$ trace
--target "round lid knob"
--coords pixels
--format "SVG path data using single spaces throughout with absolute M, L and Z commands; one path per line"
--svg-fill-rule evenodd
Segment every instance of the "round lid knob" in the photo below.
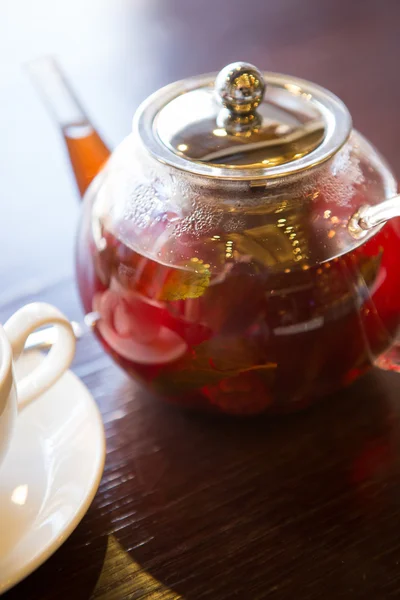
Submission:
M 256 110 L 263 98 L 265 89 L 265 84 L 261 72 L 254 66 L 248 63 L 242 62 L 236 62 L 227 66 L 220 71 L 215 82 L 215 89 L 219 97 L 221 102 L 227 109 L 236 114 L 240 115 L 251 112 Z

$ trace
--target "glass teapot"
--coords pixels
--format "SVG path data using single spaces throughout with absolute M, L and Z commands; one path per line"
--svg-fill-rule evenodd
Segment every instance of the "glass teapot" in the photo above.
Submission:
M 343 103 L 332 93 L 305 80 L 259 70 L 248 63 L 235 63 L 214 74 L 178 81 L 152 94 L 135 113 L 132 132 L 111 155 L 76 101 L 54 62 L 41 60 L 30 67 L 61 126 L 84 202 L 77 243 L 77 277 L 84 308 L 91 315 L 95 332 L 105 348 L 123 369 L 167 400 L 181 406 L 238 415 L 295 410 L 350 383 L 375 365 L 395 368 L 395 341 L 400 321 L 400 278 L 397 267 L 400 245 L 400 222 L 392 218 L 400 213 L 396 181 L 384 160 L 364 137 L 352 129 L 351 116 Z

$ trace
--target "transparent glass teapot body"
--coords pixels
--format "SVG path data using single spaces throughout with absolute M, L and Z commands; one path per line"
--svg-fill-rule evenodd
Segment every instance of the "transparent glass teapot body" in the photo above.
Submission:
M 158 162 L 143 152 L 133 134 L 122 143 L 87 192 L 78 243 L 77 262 L 79 287 L 86 311 L 97 313 L 96 330 L 105 347 L 126 371 L 172 402 L 185 406 L 239 414 L 296 409 L 345 385 L 364 373 L 394 342 L 399 322 L 400 278 L 397 271 L 397 258 L 400 247 L 400 225 L 393 220 L 362 240 L 349 235 L 348 220 L 360 205 L 372 205 L 396 193 L 395 181 L 380 157 L 360 135 L 353 132 L 347 144 L 328 162 L 299 176 L 272 182 L 240 182 L 218 181 L 184 173 Z
M 399 214 L 395 179 L 383 159 L 361 135 L 353 130 L 347 110 L 337 98 L 311 83 L 266 73 L 267 100 L 263 100 L 265 85 L 259 70 L 242 63 L 223 69 L 215 83 L 219 101 L 215 102 L 213 78 L 196 78 L 167 87 L 149 99 L 136 117 L 133 132 L 116 149 L 86 191 L 77 243 L 77 277 L 84 306 L 104 347 L 127 372 L 167 400 L 184 407 L 241 415 L 296 410 L 352 382 L 375 364 L 388 368 L 395 367 L 395 342 L 400 320 L 400 280 L 397 263 L 400 246 L 400 225 L 397 219 L 386 220 Z M 107 150 L 58 73 L 45 77 L 47 95 L 64 133 L 81 193 L 107 156 Z

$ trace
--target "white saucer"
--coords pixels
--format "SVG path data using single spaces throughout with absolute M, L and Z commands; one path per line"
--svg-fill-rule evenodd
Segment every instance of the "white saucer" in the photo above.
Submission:
M 0 595 L 28 575 L 46 560 L 66 539 L 76 527 L 89 507 L 96 492 L 103 472 L 105 453 L 105 441 L 103 425 L 97 406 L 87 389 L 75 375 L 68 371 L 51 390 L 23 411 L 19 416 L 9 451 L 0 469 Z M 31 352 L 23 355 L 16 365 L 16 373 L 21 375 L 28 372 L 42 359 L 40 354 Z

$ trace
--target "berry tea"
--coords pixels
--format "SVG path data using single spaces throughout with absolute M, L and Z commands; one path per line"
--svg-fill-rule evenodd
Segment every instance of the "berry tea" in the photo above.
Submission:
M 400 242 L 398 224 L 393 220 L 371 238 L 343 255 L 313 266 L 294 261 L 284 269 L 273 269 L 260 260 L 256 235 L 245 245 L 243 234 L 223 233 L 213 234 L 205 244 L 203 239 L 201 257 L 194 252 L 178 265 L 170 265 L 162 258 L 169 253 L 163 248 L 156 259 L 135 250 L 102 224 L 86 220 L 81 229 L 78 252 L 78 273 L 80 290 L 86 311 L 99 313 L 95 330 L 105 348 L 123 368 L 167 400 L 184 407 L 209 410 L 238 415 L 295 410 L 351 382 L 370 368 L 378 356 L 392 345 L 399 322 L 398 298 L 400 294 L 400 278 L 396 272 L 396 258 Z M 216 255 L 223 256 L 223 268 L 215 274 L 210 264 Z M 305 244 L 310 245 L 310 238 L 301 240 L 301 227 L 297 227 L 300 253 Z M 286 232 L 293 237 L 294 225 Z

